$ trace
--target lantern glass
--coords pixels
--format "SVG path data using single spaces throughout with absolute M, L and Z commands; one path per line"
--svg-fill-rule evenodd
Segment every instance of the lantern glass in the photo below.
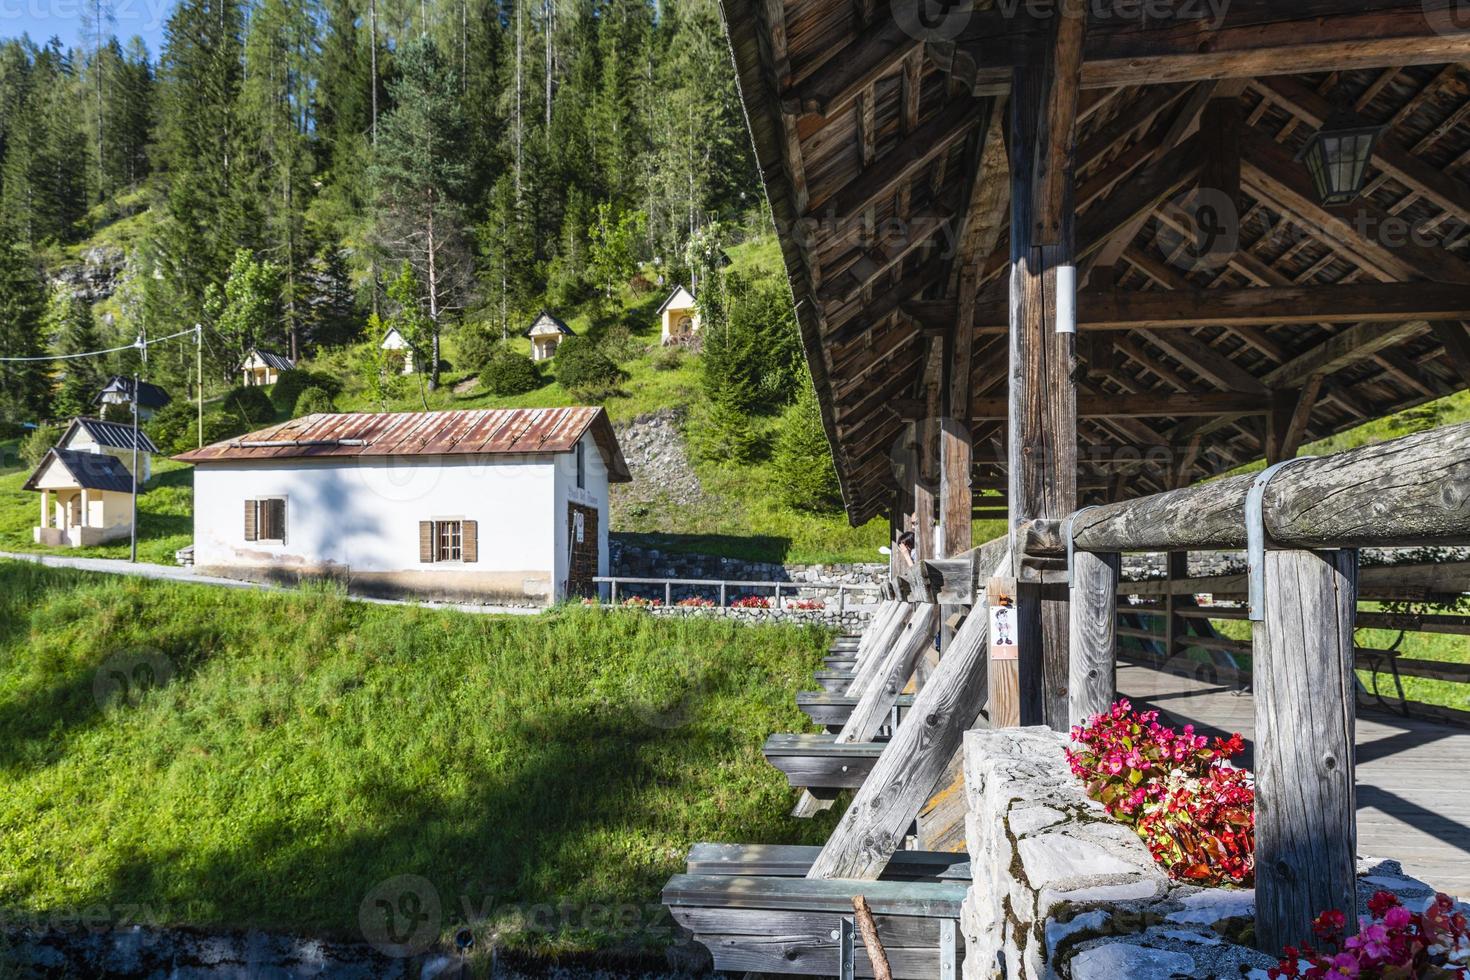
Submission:
M 1337 115 L 1327 120 L 1322 127 L 1307 143 L 1300 155 L 1311 176 L 1320 200 L 1327 205 L 1345 204 L 1353 200 L 1363 191 L 1368 167 L 1381 127 L 1364 125 L 1357 118 Z

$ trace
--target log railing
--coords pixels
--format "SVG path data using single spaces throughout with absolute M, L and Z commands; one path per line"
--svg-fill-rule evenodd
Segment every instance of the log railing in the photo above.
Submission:
M 1354 922 L 1356 837 L 1354 760 L 1355 672 L 1361 654 L 1354 642 L 1359 590 L 1358 548 L 1470 543 L 1470 424 L 1461 424 L 1323 458 L 1294 461 L 1259 487 L 1256 474 L 1235 477 L 1079 512 L 1072 521 L 1071 716 L 1076 723 L 1107 707 L 1112 698 L 1118 631 L 1106 628 L 1119 609 L 1118 561 L 1120 552 L 1240 549 L 1249 543 L 1247 498 L 1256 485 L 1261 526 L 1270 548 L 1254 558 L 1248 575 L 1263 584 L 1252 619 L 1252 677 L 1255 706 L 1257 941 L 1269 953 L 1311 939 L 1311 919 L 1324 909 L 1337 908 Z M 1062 522 L 1037 520 L 1018 530 L 1017 539 L 1037 563 L 1067 556 Z M 1149 610 L 1172 622 L 1187 611 L 1172 604 L 1173 585 L 1162 590 L 1163 602 Z M 1175 637 L 1165 629 L 1166 643 L 1196 643 L 1197 637 Z

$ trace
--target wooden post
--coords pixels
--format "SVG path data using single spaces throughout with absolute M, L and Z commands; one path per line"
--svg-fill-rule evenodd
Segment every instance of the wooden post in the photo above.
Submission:
M 1355 885 L 1356 832 L 1354 763 L 1355 691 L 1353 630 L 1356 604 L 1356 551 L 1267 551 L 1264 619 L 1253 627 L 1255 712 L 1257 946 L 1276 956 L 1285 945 L 1312 941 L 1311 921 L 1322 910 L 1341 909 L 1351 935 L 1356 920 Z
M 1121 557 L 1118 553 L 1096 554 L 1076 551 L 1073 561 L 1070 617 L 1071 671 L 1069 686 L 1070 724 L 1084 725 L 1093 715 L 1107 711 L 1115 695 L 1116 638 L 1118 591 Z
M 1192 604 L 1192 598 L 1177 596 L 1172 587 L 1174 582 L 1188 578 L 1188 552 L 1167 552 L 1166 557 L 1166 575 L 1171 587 L 1165 598 L 1165 630 L 1163 646 L 1163 662 L 1170 663 L 1180 651 L 1180 637 L 1187 635 L 1188 623 L 1176 613 L 1179 607 Z
M 940 502 L 940 557 L 951 557 L 962 554 L 973 546 L 972 516 L 973 498 L 971 483 L 973 464 L 973 444 L 968 422 L 971 393 L 970 379 L 972 358 L 974 309 L 977 289 L 977 266 L 972 262 L 964 267 L 957 278 L 957 316 L 954 328 L 944 339 L 944 367 L 943 406 L 939 435 Z M 951 605 L 941 608 L 940 647 L 941 655 L 952 642 L 954 629 L 949 623 L 963 608 Z
M 1012 194 L 1009 341 L 1009 426 L 1008 503 L 1011 520 L 1013 560 L 1018 581 L 1017 626 L 1022 645 L 1021 704 L 1023 724 L 1045 723 L 1058 730 L 1066 727 L 1069 717 L 1069 616 L 1065 599 L 1044 591 L 1033 572 L 1029 582 L 1015 530 L 1019 521 L 1039 517 L 1061 518 L 1076 508 L 1076 450 L 1075 333 L 1059 332 L 1075 302 L 1075 266 L 1072 190 L 1075 123 L 1086 16 L 1084 0 L 1062 0 L 1060 15 L 1049 18 L 1050 44 L 1039 46 L 1038 57 L 1013 72 L 1011 100 Z
M 50 493 L 48 489 L 42 489 L 40 495 L 40 528 L 45 529 L 50 527 L 49 515 L 50 503 Z

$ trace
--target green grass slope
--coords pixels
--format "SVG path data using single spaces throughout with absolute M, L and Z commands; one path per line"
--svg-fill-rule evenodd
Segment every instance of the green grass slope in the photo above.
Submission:
M 209 927 L 251 926 L 358 938 L 358 907 L 375 885 L 400 875 L 422 875 L 442 898 L 446 937 L 465 906 L 490 913 L 476 929 L 520 930 L 517 909 L 554 908 L 545 931 L 501 937 L 512 945 L 566 950 L 658 946 L 669 939 L 668 922 L 656 913 L 660 886 L 696 840 L 819 843 L 831 832 L 831 816 L 805 822 L 786 818 L 791 790 L 760 753 L 769 732 L 807 730 L 793 695 L 808 684 L 829 636 L 820 630 L 572 608 L 537 617 L 493 617 L 352 602 L 329 590 L 270 594 L 117 578 L 0 561 L 0 914 L 49 916 L 91 907 L 143 909 L 155 921 Z M 118 695 L 120 678 L 142 679 L 141 663 L 164 683 Z M 630 923 L 589 916 L 597 909 L 635 910 Z

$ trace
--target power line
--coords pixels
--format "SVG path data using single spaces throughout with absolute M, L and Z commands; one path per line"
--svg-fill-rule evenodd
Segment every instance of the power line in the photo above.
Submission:
M 128 350 L 146 350 L 150 345 L 196 333 L 196 328 L 190 328 L 167 336 L 145 340 L 141 338 L 130 344 L 104 350 L 68 354 L 22 357 L 0 357 L 0 363 L 37 362 L 59 361 L 89 357 L 102 356 Z

